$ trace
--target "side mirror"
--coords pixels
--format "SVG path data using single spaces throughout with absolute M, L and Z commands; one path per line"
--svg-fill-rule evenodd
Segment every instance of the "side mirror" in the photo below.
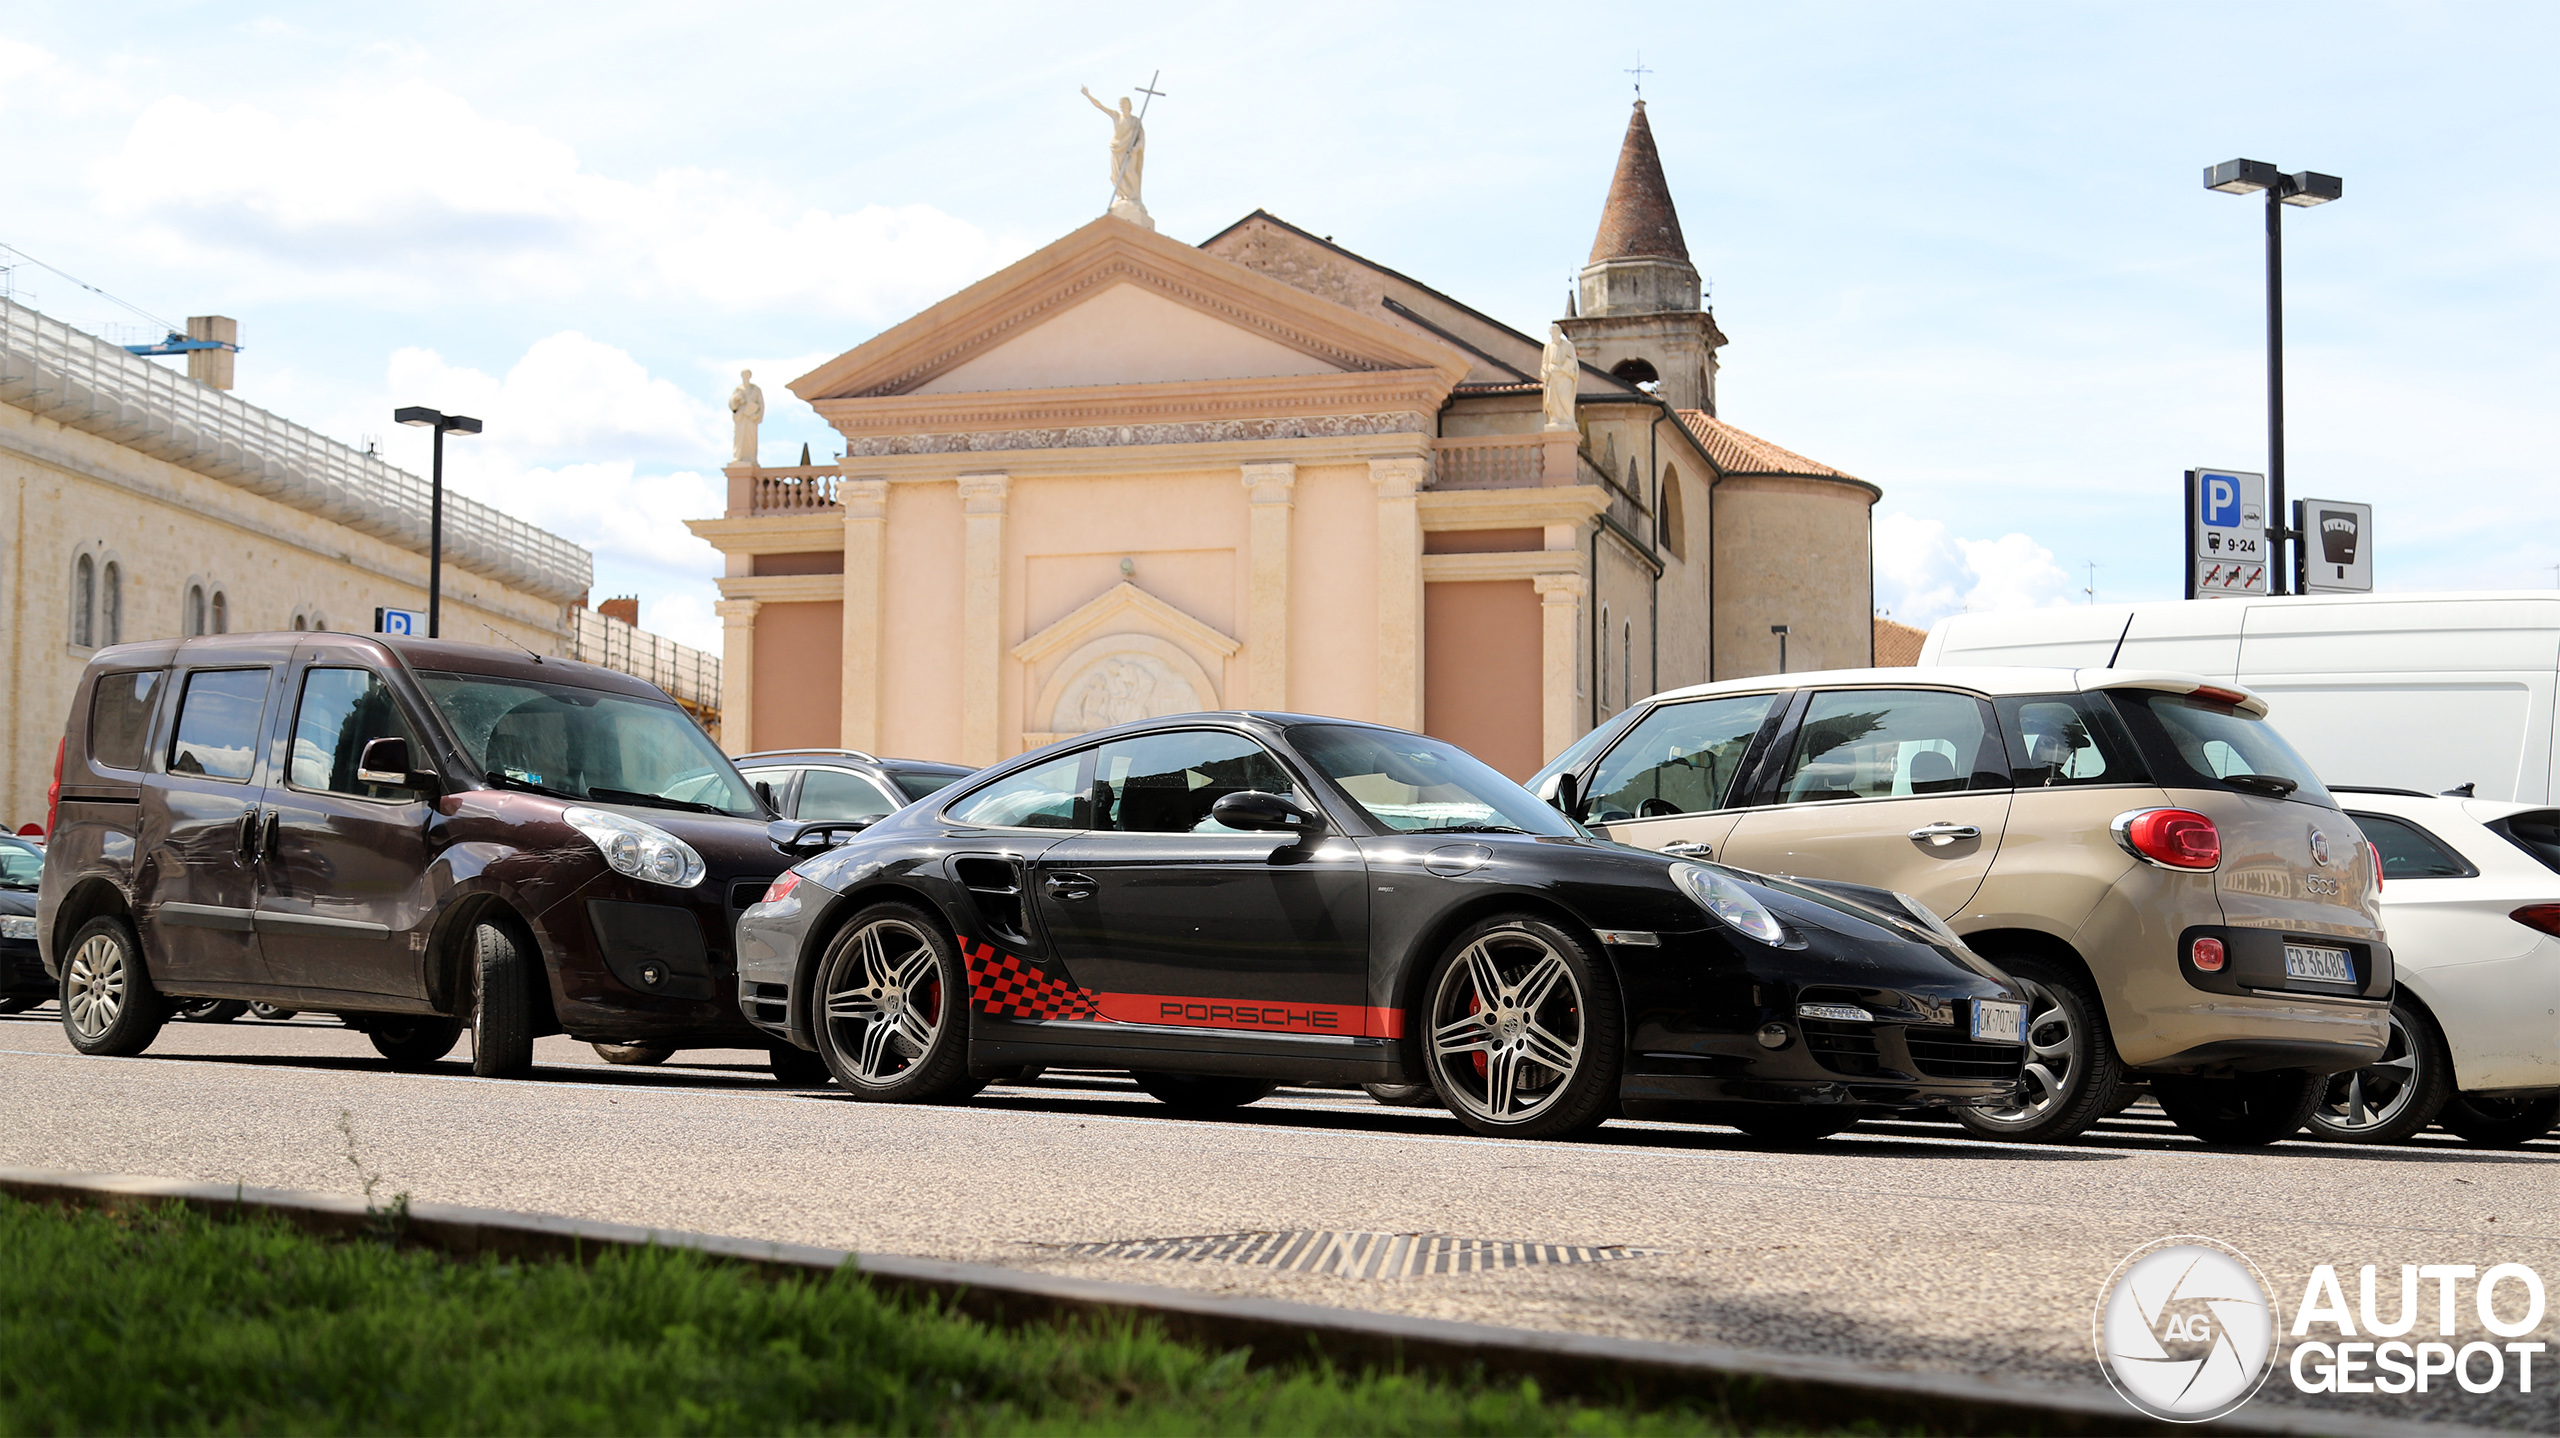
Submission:
M 1569 818 L 1579 819 L 1580 799 L 1579 786 L 1576 776 L 1569 771 L 1556 775 L 1554 792 L 1551 802 L 1554 808 Z
M 780 806 L 770 781 L 758 780 L 753 783 L 753 791 L 769 813 L 780 815 Z
M 841 845 L 876 821 L 870 818 L 807 821 L 777 819 L 768 824 L 768 839 L 777 849 L 787 854 L 816 854 Z
M 1290 833 L 1302 839 L 1321 834 L 1328 827 L 1322 816 L 1309 812 L 1281 796 L 1259 791 L 1240 791 L 1222 796 L 1212 806 L 1210 817 L 1220 825 L 1236 830 Z
M 440 794 L 443 788 L 440 778 L 431 772 L 413 768 L 409 742 L 404 737 L 382 737 L 367 741 L 360 754 L 355 778 L 364 783 L 413 789 L 431 795 Z

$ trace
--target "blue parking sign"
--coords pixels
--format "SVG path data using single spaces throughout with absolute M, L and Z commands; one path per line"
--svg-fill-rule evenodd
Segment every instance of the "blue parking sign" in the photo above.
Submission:
M 385 607 L 375 609 L 375 632 L 390 635 L 412 637 L 424 637 L 428 628 L 425 613 Z
M 2206 471 L 2199 474 L 2201 523 L 2208 528 L 2235 528 L 2242 523 L 2242 493 L 2240 479 L 2236 475 Z

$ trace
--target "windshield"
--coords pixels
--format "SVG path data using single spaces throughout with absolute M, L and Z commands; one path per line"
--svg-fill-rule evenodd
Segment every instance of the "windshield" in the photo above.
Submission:
M 417 676 L 471 762 L 492 783 L 578 799 L 760 818 L 764 811 L 729 761 L 683 711 L 674 704 L 567 685 L 486 675 L 426 672 Z
M 1463 750 L 1436 739 L 1392 730 L 1332 725 L 1299 725 L 1288 732 L 1299 753 L 1383 828 L 1405 832 L 1511 832 L 1569 837 L 1586 832 L 1517 784 Z
M 969 771 L 954 771 L 950 772 L 892 768 L 888 772 L 892 780 L 909 801 L 921 799 L 946 787 L 967 776 Z
M 2219 781 L 2259 774 L 2292 781 L 2298 786 L 2288 797 L 2336 807 L 2314 771 L 2269 724 L 2230 705 L 2190 695 L 2116 691 L 2154 719 L 2173 750 L 2199 778 Z
M 0 887 L 31 890 L 38 886 L 43 865 L 43 850 L 33 845 L 16 839 L 0 839 Z
M 1547 781 L 1558 773 L 1579 768 L 1586 760 L 1642 716 L 1641 706 L 1631 708 L 1587 733 L 1531 777 L 1526 786 L 1533 791 L 1542 791 Z

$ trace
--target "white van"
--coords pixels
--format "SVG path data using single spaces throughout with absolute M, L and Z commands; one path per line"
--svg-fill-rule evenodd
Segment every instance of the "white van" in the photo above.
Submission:
M 2325 781 L 2439 793 L 2468 787 L 2478 798 L 2548 804 L 2560 786 L 2554 755 L 2555 676 L 2560 676 L 2560 591 L 2487 591 L 2470 593 L 2313 596 L 2065 607 L 1952 616 L 1933 628 L 1917 662 L 1922 665 L 2019 665 L 2181 670 L 2230 680 L 2268 700 L 2274 721 Z

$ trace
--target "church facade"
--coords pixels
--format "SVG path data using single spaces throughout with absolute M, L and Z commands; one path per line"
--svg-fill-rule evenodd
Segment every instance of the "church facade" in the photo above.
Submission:
M 822 365 L 789 386 L 845 438 L 839 463 L 791 468 L 730 465 L 726 514 L 690 525 L 723 553 L 723 741 L 731 751 L 828 746 L 981 764 L 1125 719 L 1207 709 L 1287 710 L 1376 720 L 1452 739 L 1517 778 L 1648 692 L 1777 666 L 1776 624 L 1788 626 L 1789 668 L 1864 665 L 1872 655 L 1869 513 L 1877 488 L 1736 429 L 1715 414 L 1718 330 L 1700 290 L 1639 101 L 1566 330 L 1575 344 L 1570 425 L 1547 422 L 1541 341 L 1259 210 L 1195 248 L 1107 215 Z

